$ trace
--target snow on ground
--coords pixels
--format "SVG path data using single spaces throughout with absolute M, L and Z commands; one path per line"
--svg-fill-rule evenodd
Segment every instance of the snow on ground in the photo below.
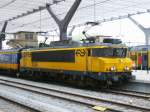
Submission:
M 136 77 L 136 80 L 139 80 L 150 81 L 150 71 L 144 70 L 133 70 L 132 74 Z

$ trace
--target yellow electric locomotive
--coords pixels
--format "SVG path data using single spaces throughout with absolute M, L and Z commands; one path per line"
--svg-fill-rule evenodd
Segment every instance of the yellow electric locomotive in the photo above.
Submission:
M 88 46 L 68 47 L 54 47 L 34 49 L 23 49 L 21 53 L 22 57 L 20 61 L 20 72 L 24 74 L 26 73 L 29 74 L 37 74 L 37 73 L 42 74 L 46 74 L 59 78 L 75 80 L 74 79 L 82 80 L 85 78 L 95 79 L 101 81 L 117 81 L 131 78 L 131 71 L 132 63 L 130 59 L 126 56 L 127 52 L 127 48 L 125 46 L 119 45 L 115 45 L 111 44 L 109 45 L 92 45 Z

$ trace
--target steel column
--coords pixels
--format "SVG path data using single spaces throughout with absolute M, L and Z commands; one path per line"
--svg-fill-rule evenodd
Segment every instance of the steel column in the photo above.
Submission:
M 6 35 L 5 32 L 7 25 L 8 22 L 6 20 L 2 28 L 0 35 L 0 49 L 2 49 L 2 41 L 5 40 Z
M 72 6 L 64 18 L 65 19 L 60 20 L 55 14 L 52 10 L 49 4 L 46 5 L 47 10 L 52 17 L 55 21 L 57 24 L 59 28 L 60 34 L 60 40 L 67 40 L 67 28 L 71 20 L 74 15 L 82 0 L 75 0 L 74 4 Z
M 145 38 L 145 43 L 146 45 L 150 45 L 150 28 L 146 28 L 144 27 L 132 18 L 130 17 L 128 17 L 134 24 L 138 26 L 138 28 L 142 30 L 144 32 Z

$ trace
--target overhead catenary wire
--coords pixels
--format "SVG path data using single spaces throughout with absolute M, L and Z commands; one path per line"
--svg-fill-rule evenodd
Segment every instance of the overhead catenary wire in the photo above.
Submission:
M 97 1 L 93 0 L 94 4 L 94 13 L 93 11 L 94 15 L 94 23 L 96 20 L 96 6 L 95 2 Z
M 41 33 L 42 24 L 42 20 L 41 16 L 42 12 L 40 10 L 40 31 Z

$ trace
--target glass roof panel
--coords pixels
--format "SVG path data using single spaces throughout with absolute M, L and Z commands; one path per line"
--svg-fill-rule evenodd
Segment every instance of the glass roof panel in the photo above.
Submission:
M 54 30 L 58 28 L 55 22 L 49 14 L 45 8 L 45 7 L 47 3 L 51 4 L 51 6 L 53 10 L 60 19 L 64 19 L 63 18 L 75 0 L 0 0 L 0 24 L 1 28 L 4 22 L 4 21 L 12 19 L 12 20 L 8 22 L 7 32 L 14 32 L 22 30 L 33 31 L 49 31 Z M 148 11 L 149 13 L 150 0 L 82 0 L 82 1 L 70 24 L 70 26 L 78 24 L 82 24 L 88 21 L 98 21 L 102 22 L 106 20 L 110 21 L 111 19 L 110 18 L 116 17 L 117 20 L 119 16 L 120 17 L 125 17 L 125 15 L 132 14 L 137 14 L 144 13 Z M 42 7 L 43 11 L 38 11 L 32 14 L 28 15 L 28 13 L 34 12 L 36 10 L 40 9 Z M 16 19 L 13 20 L 14 17 L 20 17 L 17 15 L 26 15 L 26 16 Z

